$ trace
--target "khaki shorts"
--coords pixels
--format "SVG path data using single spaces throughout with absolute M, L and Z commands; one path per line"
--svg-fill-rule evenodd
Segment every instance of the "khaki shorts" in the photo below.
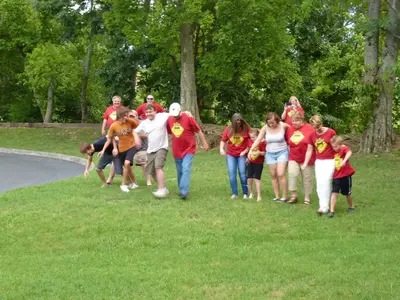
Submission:
M 137 152 L 134 156 L 134 158 L 133 158 L 136 165 L 145 165 L 147 162 L 147 152 L 145 151 L 141 151 Z
M 156 173 L 156 169 L 161 169 L 164 167 L 168 150 L 166 149 L 160 149 L 157 151 L 152 153 L 148 153 L 147 155 L 147 159 L 146 170 L 150 175 L 155 175 Z

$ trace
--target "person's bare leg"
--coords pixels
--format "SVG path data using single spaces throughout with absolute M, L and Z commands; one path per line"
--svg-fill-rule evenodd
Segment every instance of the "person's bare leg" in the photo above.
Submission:
M 255 182 L 257 194 L 257 201 L 261 201 L 262 197 L 261 199 L 261 181 L 257 179 L 255 179 Z
M 288 195 L 288 184 L 286 176 L 287 164 L 287 162 L 278 162 L 277 165 L 277 175 L 279 182 L 279 184 L 282 189 L 282 197 L 283 199 L 287 199 Z
M 332 192 L 331 197 L 330 212 L 334 212 L 335 210 L 337 200 L 338 194 L 339 193 L 333 193 Z
M 152 184 L 151 180 L 151 176 L 147 173 L 145 165 L 140 166 L 142 167 L 144 176 L 145 177 L 147 186 L 151 186 Z
M 275 164 L 270 164 L 269 166 L 268 164 L 270 175 L 271 175 L 271 179 L 273 190 L 275 195 L 276 196 L 274 197 L 279 199 L 279 184 L 277 174 L 277 165 Z
M 252 197 L 253 195 L 253 178 L 248 178 L 247 183 L 248 185 L 249 197 Z
M 348 205 L 349 208 L 354 208 L 353 203 L 352 195 L 348 195 L 347 197 Z
M 115 176 L 115 167 L 113 162 L 110 169 L 110 171 L 109 176 L 107 180 L 108 185 L 109 184 L 112 184 L 114 176 Z
M 130 177 L 131 181 L 131 183 L 133 183 L 137 184 L 136 178 L 134 174 L 131 165 L 128 170 L 128 176 Z
M 123 173 L 121 185 L 126 185 L 126 184 L 128 177 L 130 166 L 130 162 L 129 160 L 125 160 L 124 163 Z
M 162 169 L 156 169 L 156 180 L 159 191 L 160 190 L 165 188 L 165 177 L 164 170 Z
M 103 170 L 99 169 L 96 169 L 96 171 L 101 180 L 102 184 L 102 187 L 106 187 L 107 185 L 107 184 Z

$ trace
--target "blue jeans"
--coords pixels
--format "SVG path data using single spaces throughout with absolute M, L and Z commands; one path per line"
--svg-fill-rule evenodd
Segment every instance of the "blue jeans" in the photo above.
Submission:
M 232 192 L 232 195 L 238 195 L 237 175 L 237 169 L 239 172 L 239 176 L 242 188 L 243 195 L 247 195 L 248 194 L 248 190 L 246 172 L 246 156 L 235 157 L 230 155 L 226 155 L 226 159 L 230 184 Z
M 175 161 L 177 171 L 178 187 L 182 196 L 187 196 L 189 192 L 190 180 L 191 175 L 192 163 L 194 155 L 192 154 L 187 154 L 182 158 L 176 158 Z

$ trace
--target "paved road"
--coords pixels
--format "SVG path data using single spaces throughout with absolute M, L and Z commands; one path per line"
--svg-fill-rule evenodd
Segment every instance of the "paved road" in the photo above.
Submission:
M 27 155 L 0 153 L 0 193 L 9 190 L 27 186 L 32 186 L 68 178 L 83 174 L 84 166 L 77 163 L 57 159 L 49 158 Z

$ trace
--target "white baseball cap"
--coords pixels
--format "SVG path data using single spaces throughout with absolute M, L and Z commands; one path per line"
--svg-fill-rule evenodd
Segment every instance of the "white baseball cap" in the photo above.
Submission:
M 181 111 L 181 107 L 179 103 L 172 103 L 169 108 L 169 113 L 170 115 L 175 117 L 179 116 L 179 115 Z

